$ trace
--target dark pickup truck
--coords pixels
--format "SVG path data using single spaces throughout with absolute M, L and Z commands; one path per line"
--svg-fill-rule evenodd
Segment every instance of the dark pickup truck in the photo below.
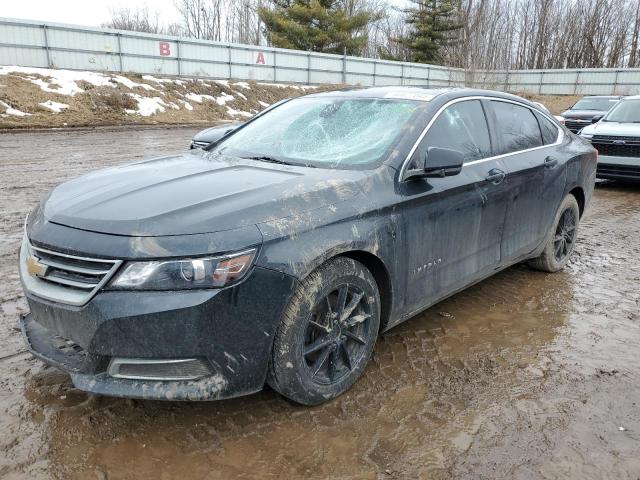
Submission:
M 610 109 L 617 104 L 622 97 L 620 96 L 586 96 L 581 99 L 575 104 L 567 110 L 560 114 L 565 120 L 565 126 L 574 133 L 578 133 L 581 129 L 590 124 L 595 123 L 605 116 Z

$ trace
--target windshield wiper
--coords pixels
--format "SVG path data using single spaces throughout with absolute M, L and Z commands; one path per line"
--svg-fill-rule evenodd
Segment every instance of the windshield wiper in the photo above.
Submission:
M 257 155 L 257 156 L 242 157 L 240 158 L 254 160 L 277 164 L 295 166 L 314 167 L 313 165 L 293 163 L 277 158 L 269 156 L 264 155 L 264 156 Z
M 271 163 L 286 165 L 295 165 L 291 163 L 274 157 L 268 156 L 264 155 L 266 156 L 256 156 L 242 157 L 240 158 L 247 159 L 256 160 Z

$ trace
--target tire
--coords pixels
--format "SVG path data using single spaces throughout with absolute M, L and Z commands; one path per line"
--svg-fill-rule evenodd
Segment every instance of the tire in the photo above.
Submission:
M 578 203 L 573 195 L 570 194 L 565 197 L 558 210 L 551 228 L 546 237 L 544 250 L 540 256 L 528 262 L 529 266 L 537 270 L 552 273 L 559 271 L 567 264 L 574 248 L 577 237 L 580 215 Z
M 304 405 L 318 405 L 336 397 L 348 390 L 363 372 L 371 356 L 378 334 L 380 322 L 380 297 L 376 281 L 370 271 L 360 263 L 347 257 L 335 257 L 316 269 L 298 285 L 276 331 L 268 373 L 267 382 L 273 389 L 289 399 Z

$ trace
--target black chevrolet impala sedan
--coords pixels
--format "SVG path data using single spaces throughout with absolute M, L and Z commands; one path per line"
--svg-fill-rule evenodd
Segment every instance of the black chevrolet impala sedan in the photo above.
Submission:
M 482 90 L 387 87 L 318 93 L 290 100 L 253 119 L 207 148 L 97 171 L 56 187 L 27 218 L 20 256 L 20 274 L 31 312 L 20 319 L 22 332 L 32 354 L 69 373 L 76 388 L 105 395 L 170 400 L 204 400 L 228 398 L 260 391 L 266 383 L 283 395 L 302 404 L 320 404 L 346 391 L 363 373 L 379 334 L 468 286 L 523 260 L 540 271 L 555 272 L 566 264 L 575 245 L 579 221 L 592 195 L 596 169 L 596 151 L 530 102 L 515 96 Z

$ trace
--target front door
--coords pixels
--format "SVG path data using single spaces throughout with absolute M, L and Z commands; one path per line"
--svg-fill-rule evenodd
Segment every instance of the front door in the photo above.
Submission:
M 505 168 L 500 159 L 492 159 L 492 146 L 483 105 L 479 100 L 465 100 L 450 105 L 437 117 L 417 149 L 411 162 L 423 162 L 427 148 L 433 146 L 458 150 L 464 154 L 465 163 L 460 174 L 446 178 L 411 179 L 401 184 L 401 193 L 404 197 L 403 209 L 404 231 L 404 258 L 400 261 L 406 265 L 405 312 L 413 313 L 474 281 L 500 263 L 500 245 L 506 208 L 504 187 Z

